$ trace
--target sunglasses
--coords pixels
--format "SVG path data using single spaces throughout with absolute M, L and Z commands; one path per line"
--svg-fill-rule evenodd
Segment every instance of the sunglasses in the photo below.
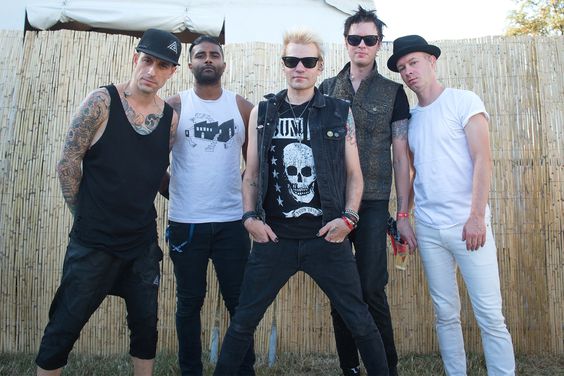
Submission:
M 317 57 L 305 57 L 301 58 L 290 56 L 284 56 L 282 58 L 284 65 L 288 68 L 295 68 L 301 61 L 304 67 L 309 69 L 314 68 L 319 60 L 319 58 Z
M 369 47 L 375 46 L 379 41 L 380 39 L 381 38 L 377 35 L 367 35 L 363 36 L 357 35 L 348 35 L 347 38 L 347 42 L 352 46 L 356 46 L 360 45 L 361 41 L 364 40 L 365 45 Z

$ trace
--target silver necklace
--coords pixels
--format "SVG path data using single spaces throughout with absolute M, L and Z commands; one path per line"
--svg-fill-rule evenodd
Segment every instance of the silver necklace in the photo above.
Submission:
M 301 118 L 303 119 L 303 115 L 308 108 L 313 97 L 308 101 L 305 107 L 298 117 L 296 115 L 292 105 L 290 101 L 288 95 L 286 98 L 293 116 L 294 120 L 294 124 L 297 125 L 298 123 L 298 119 Z M 301 143 L 303 139 L 305 130 L 302 126 L 302 133 L 303 134 L 299 135 L 296 133 L 295 137 L 299 143 Z

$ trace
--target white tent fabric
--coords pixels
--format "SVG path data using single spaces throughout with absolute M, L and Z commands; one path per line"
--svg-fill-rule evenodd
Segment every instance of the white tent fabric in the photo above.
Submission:
M 330 0 L 199 0 L 30 0 L 26 8 L 28 20 L 32 27 L 44 30 L 48 29 L 58 22 L 77 22 L 97 28 L 131 31 L 142 31 L 152 27 L 178 33 L 187 30 L 195 33 L 219 36 L 225 20 L 230 28 L 240 28 L 247 31 L 255 25 L 254 34 L 259 33 L 264 26 L 275 31 L 286 26 L 287 23 L 296 19 L 303 23 L 307 19 L 313 29 L 323 30 L 330 22 L 333 27 L 341 27 L 341 23 L 347 15 L 352 14 L 360 4 L 369 9 L 374 7 L 373 1 Z M 242 38 L 236 38 L 238 42 Z

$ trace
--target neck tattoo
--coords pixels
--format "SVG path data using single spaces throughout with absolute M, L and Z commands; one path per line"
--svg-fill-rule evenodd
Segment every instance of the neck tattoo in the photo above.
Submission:
M 298 122 L 298 118 L 302 118 L 303 121 L 303 115 L 308 108 L 313 97 L 308 101 L 305 107 L 302 111 L 299 116 L 296 116 L 292 105 L 287 95 L 286 99 L 289 105 L 294 120 L 294 124 L 297 126 Z M 300 134 L 296 133 L 295 137 L 300 144 L 304 138 L 304 134 L 305 130 L 303 126 L 302 129 L 302 133 Z
M 164 109 L 158 113 L 153 113 L 148 115 L 144 115 L 140 113 L 138 113 L 131 107 L 127 101 L 127 98 L 131 97 L 132 95 L 131 91 L 129 91 L 129 81 L 125 87 L 123 92 L 125 101 L 127 103 L 127 107 L 130 109 L 133 116 L 136 120 L 134 123 L 142 123 L 140 122 L 146 123 L 148 120 L 148 118 L 154 119 L 158 122 L 162 118 L 164 114 Z M 156 100 L 156 96 L 153 97 L 153 102 L 158 111 L 160 109 L 158 104 Z M 130 113 L 127 111 L 126 109 L 126 113 Z

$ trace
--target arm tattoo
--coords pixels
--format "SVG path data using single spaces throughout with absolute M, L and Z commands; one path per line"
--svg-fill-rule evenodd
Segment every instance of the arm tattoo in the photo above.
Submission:
M 250 186 L 254 188 L 256 188 L 258 186 L 256 181 L 251 181 L 250 183 L 249 181 L 249 186 Z
M 403 198 L 400 196 L 397 197 L 397 201 L 396 208 L 397 206 L 397 211 L 400 211 L 402 207 L 403 202 Z
M 396 139 L 407 140 L 408 130 L 408 119 L 403 119 L 396 121 L 392 122 L 392 139 Z
M 166 101 L 173 109 L 178 115 L 179 117 L 181 113 L 181 102 L 180 95 L 177 94 L 167 99 Z
M 349 109 L 347 118 L 346 127 L 347 132 L 346 133 L 346 140 L 350 142 L 351 146 L 356 144 L 356 139 L 355 132 L 356 134 L 355 126 L 355 122 L 352 113 L 353 112 Z
M 105 89 L 98 89 L 90 94 L 81 105 L 78 111 L 72 119 L 64 144 L 62 157 L 57 166 L 57 172 L 61 188 L 65 201 L 73 213 L 77 202 L 79 187 L 82 176 L 81 164 L 85 154 L 89 147 L 97 131 L 103 122 L 106 121 L 109 113 L 110 97 Z
M 163 112 L 156 114 L 152 113 L 145 116 L 142 113 L 136 112 L 134 108 L 130 106 L 126 98 L 121 98 L 122 104 L 127 117 L 136 132 L 142 135 L 146 135 L 151 133 L 157 126 L 159 122 L 163 115 Z

